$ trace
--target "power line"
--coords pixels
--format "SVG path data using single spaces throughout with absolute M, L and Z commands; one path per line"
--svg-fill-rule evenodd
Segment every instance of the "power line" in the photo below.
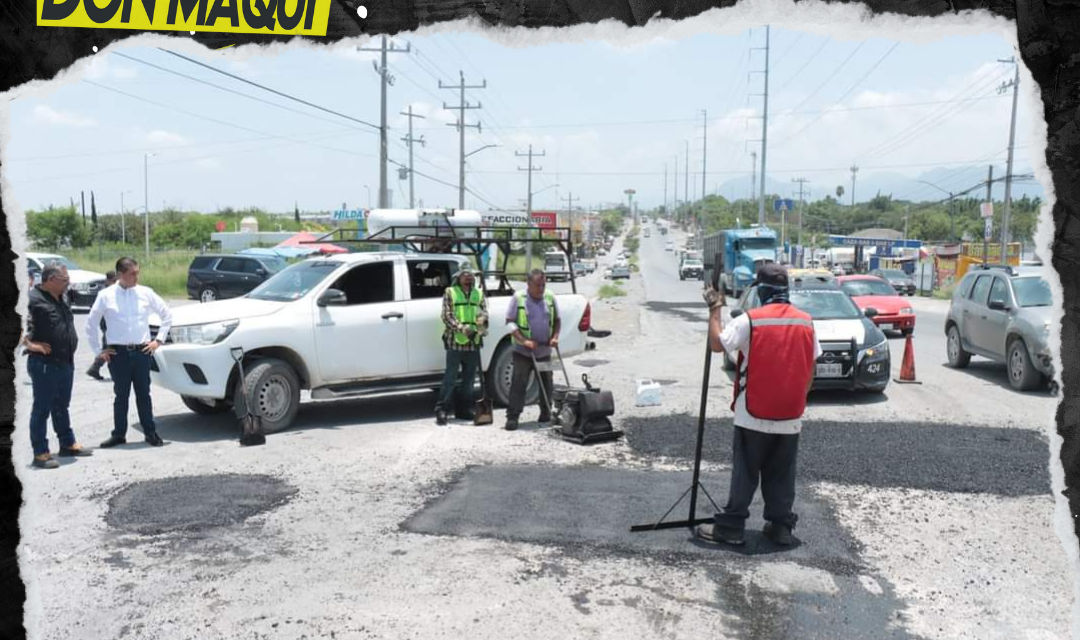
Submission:
M 171 69 L 128 55 L 118 52 L 112 52 L 113 55 L 177 76 L 229 93 L 236 95 L 287 111 L 323 121 L 339 124 L 338 121 L 320 117 L 316 115 L 276 103 L 217 84 Z
M 896 42 L 872 65 L 870 69 L 853 84 L 840 98 L 836 100 L 836 104 L 841 104 L 845 98 L 853 92 L 865 79 L 871 75 L 892 52 L 898 47 L 900 43 Z M 824 110 L 803 127 L 780 143 L 780 145 L 786 144 L 808 129 L 832 110 Z
M 379 126 L 353 117 L 321 106 L 283 92 L 252 81 L 242 77 L 225 71 L 173 51 L 159 48 L 159 50 L 194 64 L 234 79 L 259 88 L 269 92 L 305 105 L 372 128 L 379 130 Z
M 795 107 L 790 111 L 796 111 L 815 97 L 844 67 L 858 52 L 866 42 L 860 42 L 855 48 L 832 72 L 814 91 Z

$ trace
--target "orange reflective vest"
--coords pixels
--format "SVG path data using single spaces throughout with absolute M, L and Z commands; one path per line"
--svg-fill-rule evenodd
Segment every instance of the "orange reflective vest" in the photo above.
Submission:
M 799 419 L 805 410 L 808 385 L 813 378 L 815 367 L 815 336 L 811 317 L 790 304 L 776 303 L 749 310 L 750 333 L 749 360 L 746 364 L 745 382 L 742 378 L 744 357 L 740 349 L 736 370 L 734 407 L 739 395 L 746 394 L 746 410 L 754 418 L 777 421 Z

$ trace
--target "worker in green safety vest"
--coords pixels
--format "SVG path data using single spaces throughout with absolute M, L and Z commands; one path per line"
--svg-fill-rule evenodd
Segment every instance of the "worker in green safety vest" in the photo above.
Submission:
M 459 271 L 455 276 L 453 285 L 445 290 L 441 317 L 444 325 L 443 341 L 446 352 L 446 366 L 439 398 L 436 407 L 436 422 L 440 425 L 447 424 L 449 411 L 453 408 L 456 419 L 472 420 L 473 394 L 481 357 L 480 351 L 488 326 L 488 319 L 486 299 L 482 290 L 476 286 L 473 272 L 466 267 Z M 462 374 L 459 384 L 457 376 L 460 370 Z
M 542 270 L 535 269 L 528 276 L 527 291 L 514 294 L 506 313 L 506 322 L 513 326 L 512 334 L 515 344 L 511 382 L 505 429 L 514 431 L 518 426 L 518 421 L 524 406 L 529 376 L 533 369 L 533 356 L 539 362 L 550 362 L 552 349 L 557 346 L 561 325 L 555 295 L 546 289 L 546 276 Z M 553 388 L 551 370 L 539 372 L 540 381 L 546 391 L 547 398 L 552 398 Z M 541 405 L 539 422 L 545 424 L 551 422 L 550 407 Z

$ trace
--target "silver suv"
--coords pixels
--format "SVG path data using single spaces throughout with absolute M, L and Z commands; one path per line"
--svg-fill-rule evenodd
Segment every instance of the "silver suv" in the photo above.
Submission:
M 974 268 L 966 274 L 954 292 L 945 326 L 948 362 L 951 367 L 962 368 L 968 366 L 972 354 L 1007 363 L 1008 376 L 1012 388 L 1023 391 L 1035 389 L 1052 380 L 1053 371 L 1048 339 L 1053 310 L 1052 294 L 1049 286 L 1034 269 L 1018 269 L 997 265 Z

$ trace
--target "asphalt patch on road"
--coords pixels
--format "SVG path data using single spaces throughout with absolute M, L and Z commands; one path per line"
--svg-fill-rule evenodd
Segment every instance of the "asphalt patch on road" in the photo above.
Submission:
M 798 472 L 800 479 L 885 488 L 904 488 L 962 493 L 985 493 L 1009 497 L 1050 494 L 1051 489 L 1048 471 L 1049 450 L 1047 442 L 1035 431 L 1022 429 L 907 422 L 854 423 L 827 421 L 805 421 L 799 443 Z M 687 413 L 644 418 L 627 418 L 620 421 L 631 450 L 642 456 L 693 460 L 698 418 Z M 731 463 L 732 420 L 708 420 L 703 447 L 703 460 L 716 463 Z
M 297 493 L 297 489 L 281 479 L 266 475 L 248 474 L 230 474 L 226 475 L 202 475 L 177 477 L 138 482 L 126 487 L 111 498 L 105 520 L 109 526 L 129 532 L 144 535 L 153 535 L 176 532 L 189 532 L 242 523 L 249 518 L 282 505 Z
M 698 323 L 708 319 L 708 310 L 704 303 L 705 302 L 683 303 L 648 301 L 644 304 L 648 310 L 673 316 L 686 321 Z
M 575 360 L 574 363 L 575 364 L 582 367 L 589 368 L 609 364 L 609 361 L 600 359 L 583 359 L 581 360 Z
M 876 594 L 862 585 L 871 572 L 860 558 L 858 545 L 839 524 L 830 505 L 805 485 L 798 488 L 796 545 L 780 548 L 760 534 L 762 505 L 759 497 L 752 506 L 744 547 L 720 546 L 698 540 L 685 528 L 630 533 L 631 525 L 655 523 L 691 484 L 690 472 L 641 471 L 596 467 L 564 467 L 521 465 L 471 467 L 454 476 L 439 495 L 401 525 L 404 532 L 531 543 L 558 547 L 567 556 L 584 559 L 606 556 L 637 558 L 645 555 L 670 565 L 704 568 L 717 586 L 714 597 L 702 603 L 734 616 L 740 637 L 753 638 L 909 637 L 892 626 L 903 606 L 883 579 Z M 703 474 L 701 483 L 716 502 L 725 502 L 729 483 L 723 474 Z M 570 596 L 577 611 L 586 615 L 603 601 L 581 593 Z M 676 597 L 638 579 L 638 584 L 608 584 L 653 591 L 665 599 Z M 698 517 L 710 517 L 715 510 L 703 493 L 698 496 Z M 672 512 L 667 521 L 688 517 L 688 496 Z

